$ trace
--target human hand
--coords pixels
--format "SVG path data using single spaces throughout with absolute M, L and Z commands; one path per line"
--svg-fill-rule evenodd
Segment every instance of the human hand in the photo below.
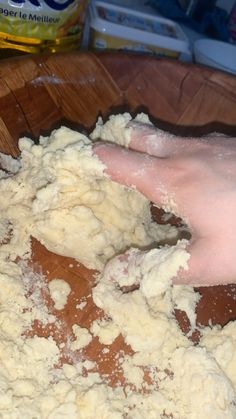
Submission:
M 131 122 L 129 149 L 112 144 L 95 144 L 95 152 L 107 167 L 107 172 L 113 180 L 125 185 L 135 187 L 156 205 L 174 213 L 179 216 L 188 224 L 191 234 L 191 238 L 187 249 L 190 253 L 189 267 L 188 271 L 180 270 L 177 278 L 173 279 L 175 283 L 186 283 L 201 286 L 232 283 L 236 283 L 236 139 L 217 134 L 201 138 L 185 138 L 177 137 L 157 129 L 153 125 Z

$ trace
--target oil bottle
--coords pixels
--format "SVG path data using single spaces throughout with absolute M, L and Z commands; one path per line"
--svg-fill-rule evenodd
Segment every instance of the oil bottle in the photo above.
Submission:
M 33 53 L 66 51 L 78 48 L 82 34 L 88 0 L 4 0 L 0 0 L 0 56 L 16 55 L 23 53 Z

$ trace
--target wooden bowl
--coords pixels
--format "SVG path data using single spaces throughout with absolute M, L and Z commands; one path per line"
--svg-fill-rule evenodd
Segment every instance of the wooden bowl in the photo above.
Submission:
M 93 127 L 99 114 L 105 118 L 111 113 L 129 110 L 132 114 L 141 109 L 147 112 L 158 125 L 181 135 L 197 135 L 214 130 L 222 131 L 229 134 L 236 135 L 236 129 L 233 125 L 236 120 L 236 78 L 215 70 L 152 57 L 121 53 L 102 53 L 98 54 L 73 52 L 65 55 L 35 56 L 13 59 L 0 62 L 0 150 L 6 153 L 18 154 L 17 142 L 20 136 L 27 135 L 35 139 L 41 134 L 46 134 L 63 123 L 73 128 L 85 128 L 89 130 Z M 63 329 L 54 328 L 53 334 L 58 341 L 63 341 L 66 331 L 71 334 L 71 325 L 76 321 L 82 326 L 88 327 L 101 313 L 93 304 L 91 297 L 91 288 L 93 284 L 93 273 L 71 259 L 52 254 L 33 239 L 33 259 L 34 268 L 41 267 L 48 280 L 57 277 L 62 278 L 69 282 L 72 291 L 65 309 L 55 314 L 63 321 Z M 224 324 L 236 317 L 236 285 L 199 288 L 202 298 L 198 306 L 198 322 L 205 325 L 209 322 Z M 95 338 L 84 352 L 84 357 L 99 360 L 100 371 L 110 373 L 113 369 L 112 353 L 122 348 L 129 352 L 129 348 L 125 346 L 122 337 L 118 337 L 113 344 L 109 356 L 101 357 L 102 345 Z M 177 317 L 183 329 L 187 330 L 188 326 L 185 314 L 178 312 Z M 84 310 L 77 310 L 76 305 L 82 297 L 86 297 L 88 302 Z M 41 335 L 48 335 L 49 330 L 40 328 L 36 323 L 34 331 Z

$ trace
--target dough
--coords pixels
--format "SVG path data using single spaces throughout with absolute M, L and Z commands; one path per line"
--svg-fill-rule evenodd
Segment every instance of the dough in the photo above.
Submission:
M 76 339 L 70 343 L 70 349 L 73 351 L 82 349 L 88 345 L 92 340 L 92 337 L 88 330 L 85 328 L 80 327 L 77 323 L 72 326 L 72 330 L 74 335 Z
M 37 146 L 30 139 L 24 138 L 19 141 L 19 147 L 21 151 L 20 168 L 16 174 L 7 178 L 0 183 L 0 191 L 2 198 L 0 202 L 0 212 L 13 227 L 13 234 L 9 243 L 2 247 L 2 251 L 7 255 L 24 257 L 30 255 L 30 236 L 35 237 L 50 250 L 56 253 L 74 258 L 91 268 L 102 270 L 104 263 L 115 255 L 131 246 L 145 247 L 160 241 L 165 237 L 172 238 L 176 236 L 176 228 L 168 226 L 157 226 L 152 220 L 149 201 L 138 192 L 111 181 L 104 173 L 104 166 L 92 152 L 92 142 L 88 137 L 63 126 L 46 138 L 41 137 Z
M 50 296 L 54 303 L 54 307 L 58 310 L 62 310 L 63 309 L 67 302 L 67 298 L 69 295 L 71 291 L 71 289 L 68 283 L 62 279 L 57 279 L 57 278 L 50 281 L 48 287 L 50 292 Z
M 2 168 L 0 184 L 0 374 L 0 417 L 4 419 L 95 419 L 163 419 L 168 416 L 177 419 L 236 419 L 236 322 L 231 322 L 223 328 L 218 326 L 202 328 L 200 343 L 196 346 L 182 332 L 174 316 L 174 308 L 185 310 L 194 329 L 196 320 L 195 307 L 199 300 L 192 287 L 172 285 L 172 280 L 180 268 L 187 269 L 189 258 L 185 240 L 178 240 L 177 230 L 168 226 L 159 226 L 152 222 L 148 200 L 136 191 L 121 186 L 111 181 L 104 173 L 104 165 L 92 154 L 91 139 L 64 127 L 41 139 L 38 146 L 26 138 L 20 140 L 21 155 L 18 161 L 1 154 L 0 161 Z M 51 314 L 42 296 L 46 281 L 42 274 L 33 272 L 25 259 L 31 255 L 31 235 L 37 238 L 50 250 L 73 257 L 89 266 L 100 270 L 92 294 L 94 302 L 104 313 L 103 318 L 93 322 L 89 330 L 76 323 L 72 325 L 73 339 L 69 335 L 66 342 L 57 344 L 52 337 L 30 336 L 28 332 L 35 321 L 49 328 L 58 324 L 58 319 Z M 107 346 L 101 352 L 109 355 L 109 347 L 120 333 L 131 348 L 132 355 L 119 354 L 118 362 L 125 382 L 112 388 L 106 376 L 98 375 L 96 363 L 85 357 L 87 347 L 95 335 Z M 100 119 L 91 137 L 114 141 L 127 146 L 130 138 L 131 116 L 127 114 L 110 118 L 104 126 Z M 54 279 L 48 285 L 57 309 L 63 308 L 71 288 L 64 280 Z M 77 350 L 81 351 L 80 357 L 72 357 L 72 364 L 66 363 L 60 368 L 62 346 L 74 356 Z M 166 240 L 166 245 L 158 248 L 154 246 L 161 240 Z M 85 302 L 82 298 L 76 307 L 82 311 Z M 167 244 L 170 238 L 176 240 L 174 247 Z M 140 119 L 150 123 L 142 114 Z
M 220 367 L 229 378 L 236 389 L 236 367 L 235 369 L 236 361 L 236 321 L 232 321 L 223 327 L 217 325 L 211 328 L 209 327 L 204 328 L 200 342 L 200 345 L 204 346 L 210 353 L 212 353 L 216 361 Z
M 105 319 L 100 319 L 102 320 L 95 320 L 92 324 L 90 328 L 90 330 L 95 337 L 96 335 L 99 339 L 99 342 L 105 345 L 111 345 L 113 342 L 118 336 L 120 332 L 120 330 L 115 323 Z

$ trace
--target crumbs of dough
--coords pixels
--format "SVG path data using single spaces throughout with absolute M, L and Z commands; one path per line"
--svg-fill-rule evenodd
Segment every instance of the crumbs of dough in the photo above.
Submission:
M 72 330 L 74 335 L 76 339 L 70 343 L 70 349 L 73 351 L 82 349 L 88 345 L 92 340 L 92 336 L 86 328 L 83 328 L 78 325 L 79 324 L 75 324 L 72 326 Z
M 64 280 L 55 278 L 50 281 L 48 285 L 49 290 L 51 299 L 53 300 L 55 309 L 60 310 L 64 308 L 67 303 L 67 299 L 71 291 L 71 288 L 69 284 Z
M 91 333 L 99 338 L 99 342 L 105 345 L 111 345 L 116 338 L 117 338 L 120 333 L 120 329 L 119 328 L 114 322 L 104 319 L 94 320 L 90 328 Z

